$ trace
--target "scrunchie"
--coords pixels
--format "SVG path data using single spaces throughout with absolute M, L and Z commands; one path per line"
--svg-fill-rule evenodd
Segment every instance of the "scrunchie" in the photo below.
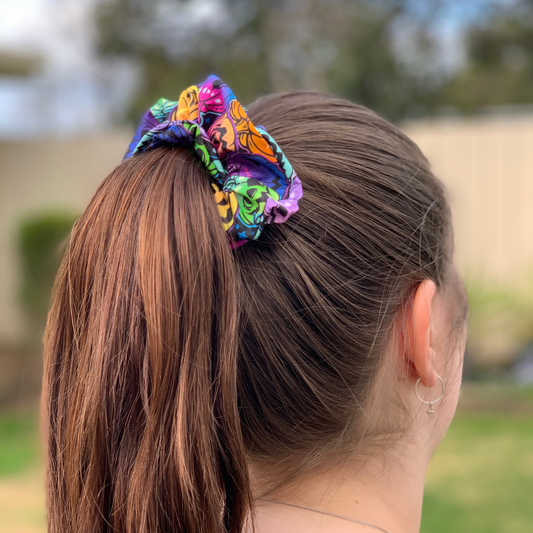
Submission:
M 254 125 L 250 120 L 245 109 L 236 99 L 231 89 L 213 74 L 202 85 L 190 87 L 182 92 L 178 102 L 161 99 L 146 112 L 124 158 L 126 159 L 146 150 L 169 144 L 192 147 L 211 176 L 214 195 L 224 228 L 230 237 L 230 244 L 233 249 L 249 240 L 257 239 L 266 224 L 284 222 L 297 211 L 302 194 L 301 182 L 287 159 L 274 140 L 263 127 Z

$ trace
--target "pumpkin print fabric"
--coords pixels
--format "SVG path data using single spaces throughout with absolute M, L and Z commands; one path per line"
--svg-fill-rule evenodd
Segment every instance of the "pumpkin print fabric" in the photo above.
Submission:
M 230 88 L 215 76 L 210 76 L 202 85 L 188 87 L 180 96 L 178 102 L 161 99 L 145 113 L 126 154 L 126 159 L 146 150 L 169 144 L 193 148 L 210 175 L 215 200 L 232 248 L 257 238 L 266 224 L 284 222 L 298 210 L 299 201 L 302 197 L 302 185 L 292 167 L 274 140 L 263 127 L 254 125 L 250 120 L 245 109 L 236 99 Z

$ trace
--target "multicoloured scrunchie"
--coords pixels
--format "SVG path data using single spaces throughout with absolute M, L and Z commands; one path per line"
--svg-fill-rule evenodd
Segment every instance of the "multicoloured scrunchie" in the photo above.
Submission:
M 182 145 L 193 148 L 210 174 L 215 198 L 224 227 L 230 237 L 231 248 L 235 248 L 249 240 L 257 239 L 265 225 L 271 223 L 283 223 L 297 210 L 302 194 L 301 182 L 283 153 L 274 140 L 263 127 L 253 125 L 243 107 L 236 99 L 230 88 L 215 76 L 210 76 L 202 85 L 190 87 L 182 92 L 178 102 L 161 99 L 146 112 L 131 143 L 124 159 L 146 150 L 166 144 Z

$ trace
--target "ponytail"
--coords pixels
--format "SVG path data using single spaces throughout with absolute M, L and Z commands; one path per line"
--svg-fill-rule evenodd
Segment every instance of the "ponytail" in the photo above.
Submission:
M 234 262 L 209 183 L 193 153 L 165 148 L 146 152 L 121 164 L 102 185 L 75 228 L 56 283 L 54 304 L 50 312 L 45 341 L 45 360 L 50 428 L 48 457 L 49 531 L 53 533 L 91 533 L 113 531 L 132 533 L 173 532 L 201 533 L 240 532 L 251 502 L 248 474 L 237 403 L 237 345 L 238 311 Z

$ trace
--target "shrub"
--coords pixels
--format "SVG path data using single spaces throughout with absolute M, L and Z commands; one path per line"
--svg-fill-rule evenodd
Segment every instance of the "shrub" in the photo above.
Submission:
M 517 286 L 477 281 L 467 278 L 466 284 L 469 300 L 470 311 L 469 315 L 468 354 L 479 369 L 504 368 L 509 367 L 516 359 L 525 346 L 533 341 L 533 281 Z
M 21 276 L 20 300 L 26 323 L 27 329 L 25 337 L 31 348 L 35 348 L 40 344 L 45 326 L 54 281 L 66 244 L 69 235 L 76 218 L 71 214 L 59 212 L 51 212 L 31 216 L 21 222 L 18 235 L 18 245 L 20 258 Z

